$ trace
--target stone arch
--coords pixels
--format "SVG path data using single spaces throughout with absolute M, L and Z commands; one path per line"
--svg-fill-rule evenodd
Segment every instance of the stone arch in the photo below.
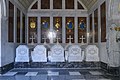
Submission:
M 88 10 L 87 7 L 83 4 L 81 0 L 78 0 L 78 2 L 82 5 L 85 10 Z
M 30 10 L 33 5 L 38 1 L 40 0 L 34 0 L 30 6 L 29 6 L 28 10 Z

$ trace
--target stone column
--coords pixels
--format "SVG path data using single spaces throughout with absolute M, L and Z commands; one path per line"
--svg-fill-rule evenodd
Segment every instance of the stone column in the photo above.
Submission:
M 39 0 L 38 3 L 38 8 L 40 11 L 41 7 L 41 0 Z
M 77 16 L 75 16 L 74 23 L 75 27 L 74 25 L 74 43 L 78 43 L 78 20 Z M 77 10 L 77 1 L 79 0 L 74 0 L 74 8 L 76 12 Z
M 87 35 L 86 33 L 87 37 L 87 45 L 89 42 L 89 16 L 87 16 L 87 21 L 86 19 L 87 23 L 86 28 L 87 26 L 86 30 L 87 28 Z
M 37 21 L 37 26 L 38 24 L 37 29 L 37 43 L 41 43 L 41 22 L 40 24 L 41 20 L 39 15 L 37 18 L 38 18 Z
M 53 8 L 53 0 L 50 0 L 50 10 L 54 9 Z
M 14 5 L 14 43 L 18 42 L 17 41 L 17 34 L 16 36 L 17 32 L 16 33 L 17 29 L 16 31 L 17 27 L 16 29 L 17 23 L 17 9 Z
M 62 43 L 66 43 L 66 29 L 65 24 L 66 20 L 65 22 L 65 16 L 63 16 L 62 19 Z
M 74 32 L 74 37 L 75 43 L 78 43 L 78 24 L 77 26 L 78 22 L 78 19 L 76 15 L 74 22 L 75 20 Z
M 6 0 L 1 0 L 1 6 L 2 4 L 1 10 L 2 8 L 1 12 L 2 10 L 2 15 L 6 17 L 7 16 L 7 12 L 6 8 L 7 10 L 6 6 L 7 2 L 6 4 Z
M 53 16 L 51 16 L 50 19 L 50 31 L 53 31 Z M 50 43 L 53 43 L 53 39 L 50 39 Z
M 100 50 L 102 49 L 101 46 L 102 48 L 101 43 L 101 17 L 100 12 L 101 14 L 100 7 L 99 5 L 98 10 L 98 37 L 99 35 L 98 39 L 98 43 L 99 53 L 103 52 Z M 102 54 L 99 54 L 100 58 L 101 61 L 101 58 Z M 107 56 L 107 58 L 108 58 L 108 57 Z
M 62 19 L 62 43 L 66 43 L 66 29 L 65 24 L 66 20 L 65 22 L 65 16 L 63 16 Z M 65 10 L 65 0 L 62 0 L 62 9 Z
M 79 0 L 74 0 L 74 5 L 76 11 L 77 9 L 77 1 Z
M 101 42 L 101 17 L 100 12 L 101 14 L 100 7 L 99 5 L 98 12 L 98 37 L 99 35 L 98 41 L 99 45 Z
M 65 0 L 62 0 L 62 9 L 65 9 Z

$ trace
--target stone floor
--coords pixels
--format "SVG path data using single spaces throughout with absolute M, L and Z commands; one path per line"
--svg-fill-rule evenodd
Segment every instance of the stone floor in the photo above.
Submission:
M 0 75 L 0 80 L 120 80 L 118 76 L 113 76 L 104 72 L 102 71 L 104 70 L 92 69 L 40 69 L 36 68 L 38 69 L 14 69 L 2 75 Z

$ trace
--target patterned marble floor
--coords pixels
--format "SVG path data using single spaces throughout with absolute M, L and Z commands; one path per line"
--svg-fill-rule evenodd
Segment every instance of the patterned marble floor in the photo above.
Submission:
M 95 70 L 97 69 L 92 70 L 88 69 L 90 70 L 84 69 L 14 69 L 0 76 L 0 80 L 120 80 L 119 77 L 113 76 L 108 75 L 101 70 Z

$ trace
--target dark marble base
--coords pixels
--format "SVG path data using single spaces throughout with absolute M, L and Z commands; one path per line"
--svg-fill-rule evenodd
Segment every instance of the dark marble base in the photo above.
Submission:
M 56 62 L 52 63 L 54 62 L 41 63 L 33 62 L 27 63 L 23 63 L 19 62 L 21 63 L 15 63 L 14 66 L 16 68 L 89 68 L 87 67 L 92 68 L 100 67 L 100 63 L 98 62 L 60 62 L 54 63 Z
M 120 74 L 120 67 L 111 67 L 109 66 L 105 63 L 101 62 L 100 65 L 102 66 L 100 66 L 102 70 L 103 70 L 107 73 L 111 75 L 119 76 Z
M 11 64 L 8 64 L 2 67 L 0 67 L 0 74 L 3 74 L 10 70 L 14 68 L 14 63 L 9 63 Z

